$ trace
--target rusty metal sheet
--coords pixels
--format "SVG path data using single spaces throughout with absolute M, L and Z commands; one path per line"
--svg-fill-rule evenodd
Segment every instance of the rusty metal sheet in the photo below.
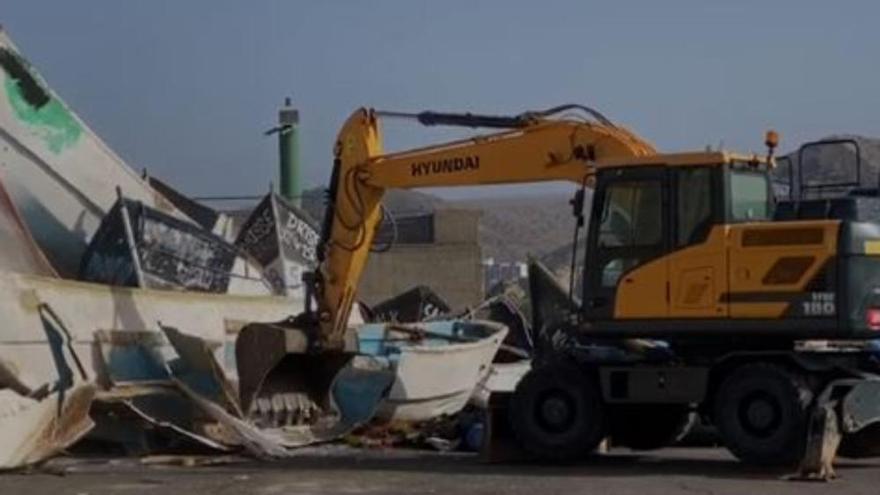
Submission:
M 134 417 L 127 420 L 108 421 L 102 416 L 97 417 L 103 440 L 138 446 L 143 429 L 136 426 L 142 422 L 172 437 L 181 437 L 215 450 L 227 451 L 236 446 L 237 442 L 225 444 L 220 440 L 199 433 L 207 420 L 197 414 L 199 408 L 193 406 L 189 398 L 183 396 L 172 379 L 176 374 L 202 389 L 214 389 L 217 381 L 211 372 L 210 365 L 203 364 L 209 359 L 219 371 L 219 366 L 212 354 L 221 343 L 191 338 L 195 342 L 187 347 L 176 342 L 187 338 L 166 330 L 166 335 L 171 334 L 171 347 L 161 332 L 147 331 L 110 331 L 104 330 L 96 332 L 96 341 L 102 365 L 101 374 L 108 389 L 99 394 L 98 400 L 109 405 L 116 404 L 127 409 Z M 178 347 L 183 347 L 189 356 L 196 355 L 196 351 L 189 348 L 201 346 L 207 355 L 198 357 L 195 367 L 187 363 L 181 364 L 175 353 Z M 211 398 L 217 400 L 223 397 L 209 392 Z M 112 428 L 107 425 L 115 422 L 123 427 Z
M 33 464 L 52 457 L 77 441 L 92 428 L 93 424 L 88 414 L 95 392 L 94 386 L 89 384 L 81 384 L 39 400 L 24 397 L 10 390 L 0 390 L 0 469 L 13 469 Z
M 288 455 L 288 449 L 336 439 L 372 418 L 378 404 L 393 380 L 393 375 L 384 370 L 367 370 L 345 369 L 334 384 L 332 394 L 340 412 L 333 420 L 299 425 L 257 424 L 244 414 L 231 381 L 215 357 L 215 343 L 168 327 L 161 327 L 174 352 L 162 350 L 158 332 L 103 332 L 98 341 L 112 390 L 101 394 L 101 400 L 123 401 L 144 420 L 213 448 L 220 445 L 226 448 L 240 446 L 253 456 L 260 458 L 276 458 Z M 181 417 L 170 407 L 163 407 L 156 397 L 168 397 L 169 393 L 185 398 L 192 408 L 188 417 Z M 192 418 L 195 411 L 200 417 L 212 420 L 219 428 L 209 428 L 197 434 Z
M 225 451 L 241 445 L 255 457 L 278 457 L 283 448 L 262 437 L 255 427 L 249 425 L 225 408 L 222 400 L 225 396 L 210 393 L 214 391 L 230 390 L 230 386 L 213 356 L 212 345 L 201 339 L 183 335 L 171 328 L 163 328 L 178 356 L 162 350 L 162 334 L 158 332 L 103 332 L 99 343 L 111 389 L 99 397 L 104 401 L 121 402 L 143 420 L 162 429 L 198 442 L 207 447 Z M 195 433 L 194 412 L 200 412 L 226 427 L 221 438 Z M 190 406 L 188 410 L 179 408 L 180 399 Z M 201 392 L 194 391 L 193 387 L 198 387 Z
M 210 383 L 208 392 L 214 394 L 215 400 L 239 417 L 243 417 L 236 392 L 214 355 L 215 346 L 210 344 L 205 340 L 191 335 L 187 335 L 172 327 L 163 326 L 161 329 L 179 357 L 180 361 L 185 364 L 185 369 L 177 369 L 178 377 L 182 373 L 197 376 L 191 383 L 193 387 L 206 386 L 202 384 Z
M 69 334 L 60 322 L 52 321 L 54 315 L 49 308 L 45 323 L 47 332 L 53 332 L 45 345 L 50 348 L 56 374 L 54 380 L 38 386 L 32 386 L 12 364 L 10 360 L 0 358 L 0 469 L 15 469 L 42 461 L 56 454 L 74 443 L 93 427 L 89 412 L 96 390 L 94 385 L 87 382 L 80 360 L 69 345 Z
M 229 412 L 217 403 L 206 398 L 191 389 L 182 380 L 172 379 L 177 388 L 200 409 L 226 428 L 227 432 L 233 435 L 248 452 L 259 458 L 279 458 L 287 456 L 289 452 L 278 441 L 251 424 Z

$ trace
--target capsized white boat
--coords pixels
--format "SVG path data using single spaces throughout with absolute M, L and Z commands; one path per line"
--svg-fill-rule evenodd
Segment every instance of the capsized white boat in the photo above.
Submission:
M 302 297 L 258 296 L 222 294 L 188 291 L 169 291 L 113 286 L 58 278 L 32 237 L 27 225 L 23 222 L 0 180 L 0 313 L 5 318 L 0 334 L 0 358 L 19 372 L 21 378 L 32 383 L 50 382 L 57 379 L 51 346 L 52 337 L 46 328 L 51 319 L 63 327 L 71 346 L 84 362 L 88 381 L 95 378 L 95 370 L 102 369 L 98 354 L 93 351 L 99 336 L 106 332 L 129 332 L 131 338 L 112 343 L 121 346 L 138 344 L 138 339 L 149 339 L 148 332 L 159 333 L 160 323 L 189 329 L 196 336 L 218 344 L 217 359 L 234 371 L 234 340 L 239 326 L 252 321 L 275 321 L 303 310 Z
M 479 320 L 455 320 L 407 324 L 367 324 L 358 329 L 359 353 L 365 358 L 394 370 L 395 379 L 385 398 L 379 405 L 376 418 L 387 420 L 422 421 L 459 412 L 467 403 L 478 384 L 484 380 L 490 371 L 493 359 L 507 332 L 507 327 L 498 323 Z
M 60 98 L 21 54 L 7 34 L 0 27 L 0 178 L 43 252 L 59 275 L 65 278 L 78 278 L 84 251 L 120 196 L 208 232 L 215 230 L 228 241 L 232 238 L 228 224 L 217 215 L 213 228 L 200 224 L 175 205 L 184 203 L 178 192 L 175 196 L 177 202 L 171 201 L 151 186 L 149 179 L 140 176 L 106 145 Z M 237 256 L 230 270 L 231 279 L 226 293 L 264 295 L 273 293 L 261 270 L 246 257 Z M 168 185 L 161 190 L 173 192 Z
M 76 275 L 81 254 L 105 215 L 116 201 L 116 186 L 120 188 L 126 197 L 184 218 L 182 214 L 160 195 L 118 156 L 65 104 L 21 54 L 6 33 L 0 29 L 0 168 L 2 179 L 38 242 L 54 266 L 65 276 Z

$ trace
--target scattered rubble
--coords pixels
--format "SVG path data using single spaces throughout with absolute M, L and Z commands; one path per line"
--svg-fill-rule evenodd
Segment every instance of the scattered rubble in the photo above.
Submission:
M 372 421 L 393 425 L 404 422 L 426 442 L 445 449 L 461 444 L 465 432 L 436 426 L 473 415 L 462 413 L 480 383 L 483 391 L 498 381 L 492 365 L 500 347 L 516 349 L 515 360 L 527 356 L 529 345 L 523 346 L 524 325 L 498 298 L 455 318 L 463 321 L 438 321 L 451 313 L 449 305 L 426 287 L 417 288 L 373 309 L 376 323 L 363 326 L 358 335 L 361 354 L 332 379 L 330 397 L 318 397 L 293 389 L 276 389 L 263 371 L 274 349 L 263 346 L 252 356 L 238 351 L 236 343 L 246 322 L 279 321 L 300 311 L 303 301 L 302 273 L 316 266 L 318 229 L 306 213 L 270 192 L 241 224 L 188 198 L 158 178 L 136 175 L 51 90 L 4 33 L 0 32 L 0 78 L 7 96 L 0 99 L 0 127 L 10 195 L 0 186 L 0 239 L 5 249 L 0 261 L 0 307 L 8 323 L 0 341 L 1 421 L 24 425 L 14 430 L 21 438 L 4 437 L 9 448 L 3 466 L 14 467 L 41 461 L 85 436 L 95 445 L 116 445 L 131 454 L 143 455 L 197 448 L 220 454 L 242 451 L 259 458 L 285 457 L 295 447 L 338 439 Z M 508 324 L 516 326 L 516 339 L 504 344 Z M 50 121 L 40 116 L 51 110 L 57 118 Z
M 55 333 L 50 338 L 53 361 L 58 377 L 56 381 L 44 383 L 39 386 L 30 385 L 22 372 L 0 356 L 0 470 L 24 467 L 40 462 L 62 451 L 78 440 L 92 428 L 93 424 L 89 416 L 89 410 L 95 395 L 95 386 L 87 381 L 81 361 L 70 346 L 68 333 L 52 328 Z
M 51 397 L 39 400 L 19 395 L 9 389 L 0 389 L 0 446 L 0 470 L 18 468 L 38 463 L 59 453 L 77 441 L 91 429 L 92 423 L 89 417 L 89 408 L 94 396 L 94 386 L 87 384 L 81 384 L 55 392 Z
M 303 273 L 316 267 L 319 236 L 316 224 L 306 213 L 270 192 L 239 227 L 225 215 L 199 204 L 154 177 L 140 177 L 109 150 L 49 88 L 0 31 L 0 77 L 7 99 L 0 98 L 0 135 L 7 172 L 0 183 L 0 309 L 7 321 L 0 341 L 0 469 L 13 469 L 41 462 L 83 439 L 143 457 L 143 463 L 209 464 L 239 453 L 260 459 L 284 458 L 302 446 L 337 440 L 364 447 L 415 446 L 440 450 L 478 450 L 488 434 L 492 392 L 511 392 L 530 367 L 530 356 L 544 341 L 543 331 L 555 308 L 531 308 L 522 287 L 501 287 L 478 306 L 457 312 L 428 287 L 416 287 L 362 312 L 370 322 L 357 328 L 358 357 L 339 356 L 342 372 L 324 378 L 331 394 L 318 398 L 308 390 L 322 370 L 306 356 L 303 367 L 284 361 L 292 336 L 283 329 L 304 304 Z M 541 300 L 564 305 L 569 297 L 536 269 L 531 289 L 553 294 Z M 258 342 L 247 351 L 248 322 L 259 322 Z M 57 118 L 48 120 L 39 116 L 50 110 Z M 195 458 L 193 452 L 213 454 Z

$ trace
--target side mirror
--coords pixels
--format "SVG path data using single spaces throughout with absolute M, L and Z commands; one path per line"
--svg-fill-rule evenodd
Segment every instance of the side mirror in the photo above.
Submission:
M 584 214 L 583 214 L 585 199 L 585 189 L 580 187 L 575 193 L 573 197 L 569 201 L 569 203 L 572 207 L 572 214 L 576 219 L 578 228 L 584 226 Z
M 572 207 L 572 214 L 576 217 L 582 217 L 583 213 L 585 198 L 585 192 L 583 188 L 576 190 L 574 197 L 568 202 Z

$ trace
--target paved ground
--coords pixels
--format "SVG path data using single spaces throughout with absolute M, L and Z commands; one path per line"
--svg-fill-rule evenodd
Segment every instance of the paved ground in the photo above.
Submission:
M 622 450 L 577 465 L 555 466 L 514 463 L 486 465 L 471 455 L 408 451 L 361 451 L 340 447 L 326 447 L 302 452 L 295 458 L 271 464 L 240 460 L 225 465 L 190 467 L 155 464 L 145 465 L 134 459 L 58 459 L 48 466 L 55 474 L 45 472 L 0 475 L 0 494 L 79 494 L 84 495 L 113 494 L 216 495 L 240 493 L 257 494 L 363 494 L 378 493 L 449 494 L 520 494 L 539 495 L 585 493 L 608 494 L 695 493 L 718 494 L 806 494 L 833 491 L 835 495 L 877 494 L 880 481 L 880 461 L 860 462 L 842 460 L 837 469 L 842 478 L 830 483 L 784 481 L 782 472 L 744 467 L 720 449 L 667 449 L 641 456 Z

